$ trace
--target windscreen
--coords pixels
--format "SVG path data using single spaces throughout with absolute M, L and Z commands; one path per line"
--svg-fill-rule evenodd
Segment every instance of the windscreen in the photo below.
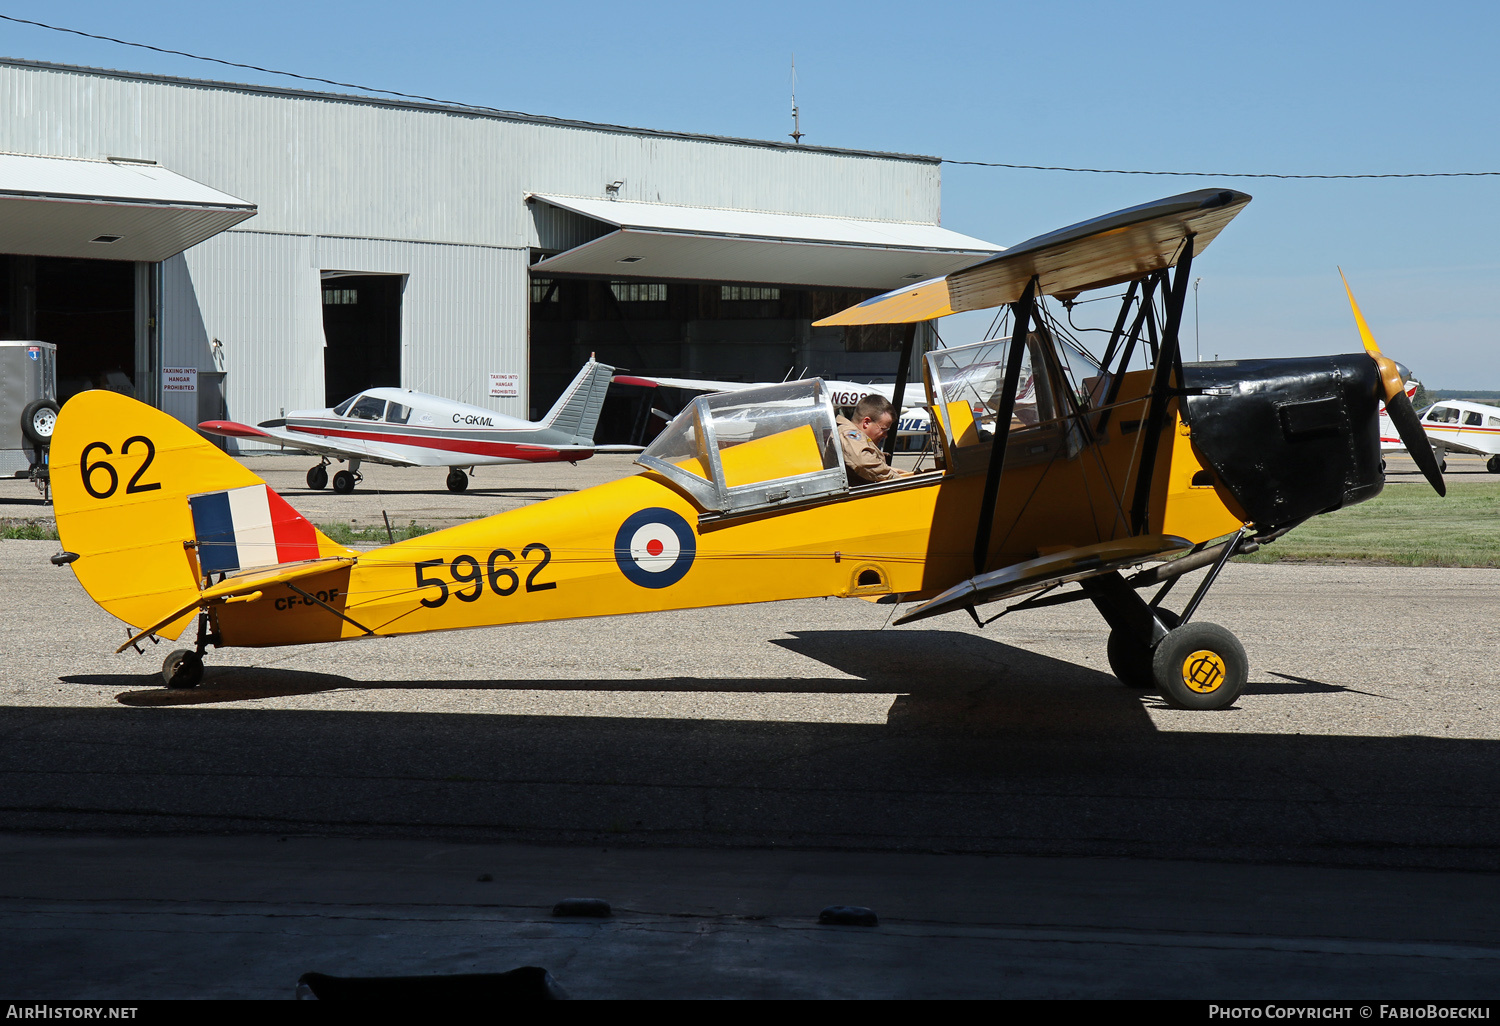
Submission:
M 805 426 L 812 429 L 819 452 L 819 461 L 823 469 L 839 466 L 840 459 L 833 433 L 831 410 L 820 380 L 812 379 L 703 396 L 702 405 L 707 407 L 711 436 L 717 449 L 721 450 Z M 686 407 L 654 440 L 644 453 L 669 462 L 676 462 L 699 455 L 699 402 Z

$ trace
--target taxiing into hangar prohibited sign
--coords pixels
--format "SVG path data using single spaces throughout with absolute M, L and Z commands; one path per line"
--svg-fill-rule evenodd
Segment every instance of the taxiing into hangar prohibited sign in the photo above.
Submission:
M 696 552 L 696 538 L 690 526 L 679 514 L 665 508 L 655 507 L 639 511 L 626 519 L 617 533 L 615 544 L 615 558 L 623 574 L 635 584 L 649 588 L 667 587 L 680 581 L 692 565 Z

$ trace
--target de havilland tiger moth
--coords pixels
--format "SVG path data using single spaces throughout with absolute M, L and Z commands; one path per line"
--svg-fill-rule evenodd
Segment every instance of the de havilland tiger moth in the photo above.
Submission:
M 442 397 L 394 387 L 370 388 L 329 409 L 296 411 L 253 427 L 230 421 L 200 422 L 199 431 L 216 436 L 274 443 L 321 456 L 321 462 L 307 471 L 307 487 L 320 490 L 329 484 L 328 466 L 332 458 L 349 465 L 331 476 L 335 493 L 349 494 L 361 479 L 360 464 L 370 462 L 406 467 L 450 467 L 445 485 L 453 493 L 466 490 L 472 468 L 479 466 L 584 460 L 601 451 L 640 451 L 638 446 L 599 446 L 592 439 L 614 368 L 590 358 L 542 420 L 531 422 Z
M 828 324 L 912 323 L 966 310 L 1009 306 L 1010 338 L 933 351 L 923 358 L 924 386 L 941 444 L 937 470 L 852 486 L 843 466 L 829 391 L 819 378 L 698 397 L 640 454 L 638 474 L 371 551 L 352 551 L 323 536 L 251 471 L 169 416 L 113 392 L 85 392 L 64 406 L 51 444 L 61 565 L 69 565 L 88 594 L 133 630 L 121 652 L 150 637 L 194 639 L 162 664 L 168 687 L 197 686 L 209 647 L 294 645 L 497 625 L 828 596 L 910 604 L 898 624 L 961 611 L 982 625 L 1002 614 L 1088 599 L 1109 624 L 1108 661 L 1123 685 L 1157 691 L 1172 705 L 1203 710 L 1229 707 L 1247 682 L 1248 658 L 1232 632 L 1194 616 L 1232 556 L 1268 542 L 1313 516 L 1372 498 L 1383 488 L 1376 408 L 1383 401 L 1434 489 L 1444 487 L 1394 362 L 1383 355 L 1349 294 L 1364 350 L 1346 355 L 1184 364 L 1178 337 L 1194 262 L 1252 197 L 1232 190 L 1201 190 L 1130 208 L 1035 238 L 945 279 L 883 295 L 827 319 Z M 1070 338 L 1048 304 L 1114 285 L 1125 289 L 1108 343 L 1098 359 Z M 1184 573 L 1208 571 L 1176 613 L 1162 601 Z M 1024 417 L 1015 400 L 1028 374 L 1036 393 Z M 999 381 L 986 396 L 970 395 L 973 380 Z M 1128 369 L 1139 352 L 1150 367 Z

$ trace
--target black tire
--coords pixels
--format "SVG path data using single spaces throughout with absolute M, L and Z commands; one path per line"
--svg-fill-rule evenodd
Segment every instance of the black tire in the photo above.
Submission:
M 47 399 L 39 399 L 27 404 L 22 413 L 21 422 L 22 431 L 27 441 L 36 446 L 49 446 L 59 411 L 59 404 Z
M 346 470 L 340 470 L 332 477 L 333 490 L 339 494 L 351 494 L 354 490 L 356 482 L 354 475 Z
M 446 482 L 447 487 L 450 492 L 460 493 L 465 491 L 469 483 L 469 479 L 467 473 L 461 470 L 450 470 Z
M 1487 471 L 1494 474 L 1500 473 L 1500 455 L 1492 456 L 1487 460 L 1486 467 Z
M 1248 660 L 1240 641 L 1227 629 L 1211 623 L 1193 622 L 1170 631 L 1157 646 L 1153 656 L 1153 671 L 1163 699 L 1176 708 L 1199 710 L 1215 710 L 1229 707 L 1241 694 L 1248 678 Z
M 203 659 L 193 650 L 175 650 L 169 654 L 163 662 L 162 675 L 166 687 L 173 689 L 191 689 L 196 687 L 202 682 L 204 671 Z
M 1122 684 L 1128 687 L 1146 690 L 1156 687 L 1152 666 L 1152 648 L 1137 636 L 1112 629 L 1107 644 L 1107 656 L 1112 671 Z M 1164 609 L 1157 609 L 1156 614 L 1169 631 L 1180 623 L 1177 613 Z
M 1387 466 L 1385 458 L 1381 458 L 1380 463 L 1380 470 L 1383 475 L 1387 472 Z
M 310 489 L 319 490 L 323 489 L 328 485 L 329 476 L 326 467 L 320 464 L 308 470 L 306 477 L 306 484 Z

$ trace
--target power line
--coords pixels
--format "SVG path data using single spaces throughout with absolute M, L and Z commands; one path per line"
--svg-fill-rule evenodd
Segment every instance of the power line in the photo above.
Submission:
M 1146 170 L 1133 170 L 1034 165 L 958 160 L 943 158 L 942 163 L 996 168 L 1122 175 L 1139 175 L 1229 178 L 1308 179 L 1382 179 L 1471 177 L 1500 176 L 1500 171 L 1442 172 L 1385 173 L 1375 174 L 1301 174 Z
M 497 108 L 390 90 L 267 68 L 251 64 L 235 62 L 113 37 L 1 14 L 0 19 L 50 30 L 152 51 L 172 55 L 306 81 L 402 98 L 528 118 L 539 117 L 524 112 L 504 110 Z
M 401 98 L 527 118 L 545 117 L 522 112 L 339 81 L 226 60 L 7 15 L 0 13 L 0 19 L 11 22 L 176 56 L 301 80 Z M 1008 169 L 1100 174 L 1221 178 L 1329 180 L 1485 177 L 1500 176 L 1500 171 L 1384 173 L 1374 174 L 1298 174 L 1234 172 L 1215 172 L 1112 169 L 973 161 L 941 158 L 947 164 Z

